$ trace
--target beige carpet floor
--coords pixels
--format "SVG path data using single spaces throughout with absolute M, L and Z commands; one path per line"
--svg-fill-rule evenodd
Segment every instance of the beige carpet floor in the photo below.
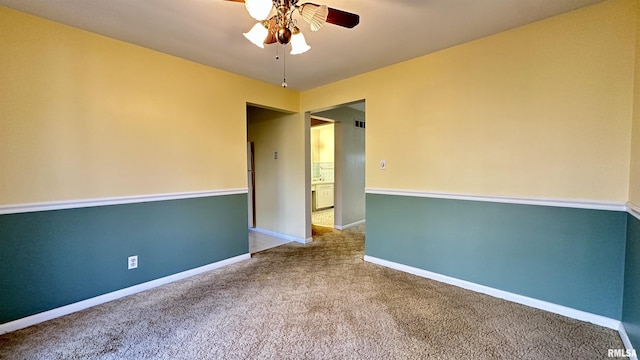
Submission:
M 623 344 L 615 331 L 363 262 L 364 244 L 363 226 L 341 232 L 328 228 L 314 228 L 314 242 L 307 245 L 291 243 L 256 254 L 249 260 L 114 301 L 25 329 L 0 336 L 0 359 L 436 359 L 606 359 L 608 348 L 622 348 Z

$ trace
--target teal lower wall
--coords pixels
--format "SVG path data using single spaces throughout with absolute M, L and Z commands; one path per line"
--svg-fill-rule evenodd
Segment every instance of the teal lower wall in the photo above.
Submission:
M 624 299 L 622 321 L 628 336 L 634 348 L 640 349 L 640 220 L 631 215 L 628 215 L 626 255 L 625 266 Z
M 38 212 L 0 215 L 0 324 L 152 280 L 240 255 L 248 253 L 247 204 L 246 194 L 221 196 Z M 127 271 L 127 256 L 139 255 L 139 268 Z
M 620 320 L 622 316 L 622 303 L 627 213 L 623 212 L 497 203 L 372 194 L 367 194 L 366 202 L 367 222 L 365 251 L 367 255 L 529 297 Z

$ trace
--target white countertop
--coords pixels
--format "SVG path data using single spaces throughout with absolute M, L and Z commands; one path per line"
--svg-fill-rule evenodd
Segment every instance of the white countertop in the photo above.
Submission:
M 326 184 L 332 184 L 335 182 L 333 181 L 312 181 L 311 185 Z

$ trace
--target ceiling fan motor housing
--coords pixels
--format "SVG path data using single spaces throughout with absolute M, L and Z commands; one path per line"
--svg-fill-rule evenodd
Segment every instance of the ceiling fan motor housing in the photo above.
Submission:
M 273 0 L 273 5 L 277 11 L 276 20 L 277 25 L 277 29 L 275 29 L 275 34 L 277 39 L 280 44 L 287 45 L 291 41 L 292 33 L 291 27 L 293 27 L 292 14 L 295 9 L 295 5 L 298 0 Z
M 279 27 L 276 35 L 279 43 L 285 45 L 289 43 L 291 39 L 292 34 L 291 30 L 287 27 Z

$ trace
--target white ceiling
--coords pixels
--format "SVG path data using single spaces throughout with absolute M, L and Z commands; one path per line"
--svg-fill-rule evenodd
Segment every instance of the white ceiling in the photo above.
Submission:
M 596 0 L 312 0 L 316 3 L 360 14 L 360 24 L 352 30 L 328 24 L 317 32 L 311 32 L 307 24 L 296 14 L 311 50 L 304 54 L 286 57 L 287 82 L 292 89 L 304 90 L 396 63 L 601 1 Z M 1 5 L 73 26 L 270 83 L 281 84 L 283 75 L 282 48 L 280 48 L 281 60 L 275 61 L 277 43 L 261 49 L 246 40 L 242 34 L 250 29 L 254 22 L 241 3 L 218 0 L 0 0 Z

